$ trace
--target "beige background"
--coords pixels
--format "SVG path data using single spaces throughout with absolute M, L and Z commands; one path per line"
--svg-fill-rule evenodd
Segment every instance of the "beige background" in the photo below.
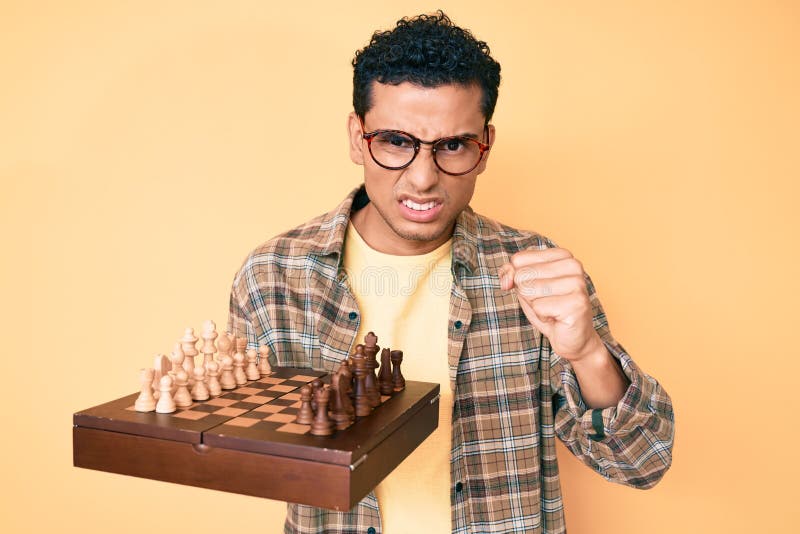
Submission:
M 335 205 L 361 177 L 348 158 L 344 124 L 350 110 L 352 53 L 366 43 L 373 29 L 390 27 L 399 16 L 432 10 L 430 3 L 329 2 L 0 2 L 0 220 L 2 224 L 2 431 L 0 525 L 2 532 L 163 532 L 280 531 L 282 503 L 72 468 L 71 414 L 136 390 L 138 369 L 169 348 L 188 324 L 198 328 L 207 317 L 224 324 L 230 281 L 243 258 L 254 245 Z M 539 230 L 574 252 L 593 276 L 617 338 L 672 394 L 678 418 L 674 466 L 657 488 L 643 492 L 607 483 L 565 453 L 561 459 L 570 533 L 706 533 L 787 532 L 796 521 L 798 423 L 796 417 L 798 257 L 797 238 L 800 10 L 796 1 L 735 2 L 439 2 L 455 20 L 488 42 L 504 68 L 496 117 L 497 144 L 472 204 L 477 210 L 516 226 Z

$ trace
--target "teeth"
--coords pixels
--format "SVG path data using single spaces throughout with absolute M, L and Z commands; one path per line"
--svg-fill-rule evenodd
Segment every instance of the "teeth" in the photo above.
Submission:
M 425 211 L 433 208 L 437 204 L 433 201 L 423 204 L 418 204 L 408 199 L 403 201 L 404 205 L 414 210 L 419 211 Z

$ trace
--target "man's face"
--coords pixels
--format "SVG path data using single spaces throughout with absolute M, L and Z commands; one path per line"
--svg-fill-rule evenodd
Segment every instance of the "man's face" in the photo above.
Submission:
M 401 130 L 426 141 L 457 135 L 470 135 L 486 143 L 484 128 L 485 119 L 481 110 L 482 90 L 477 86 L 445 85 L 434 88 L 421 87 L 407 82 L 397 85 L 390 85 L 373 82 L 372 106 L 365 116 L 363 129 L 357 116 L 353 112 L 348 119 L 351 159 L 364 167 L 365 186 L 371 202 L 353 216 L 353 224 L 368 244 L 381 252 L 401 255 L 420 254 L 433 250 L 450 238 L 456 218 L 468 204 L 473 194 L 477 176 L 484 170 L 489 153 L 485 153 L 479 165 L 468 174 L 457 176 L 448 175 L 439 169 L 434 162 L 430 145 L 422 145 L 419 153 L 409 166 L 400 170 L 388 170 L 378 165 L 370 155 L 367 143 L 361 133 L 377 130 Z M 494 127 L 489 126 L 490 144 L 494 139 Z

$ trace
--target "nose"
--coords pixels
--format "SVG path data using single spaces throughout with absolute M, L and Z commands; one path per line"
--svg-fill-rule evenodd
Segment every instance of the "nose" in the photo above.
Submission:
M 434 160 L 432 147 L 421 144 L 419 152 L 411 164 L 405 170 L 405 178 L 414 186 L 417 191 L 425 191 L 434 187 L 439 182 L 439 170 Z

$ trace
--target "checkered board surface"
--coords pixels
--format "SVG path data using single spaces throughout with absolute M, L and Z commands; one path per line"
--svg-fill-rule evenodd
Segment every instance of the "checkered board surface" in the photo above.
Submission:
M 245 428 L 254 427 L 259 430 L 304 434 L 310 429 L 310 425 L 300 425 L 293 423 L 301 403 L 299 389 L 304 385 L 318 378 L 326 381 L 326 373 L 303 369 L 281 368 L 271 375 L 255 381 L 251 381 L 233 390 L 223 390 L 222 395 L 203 401 L 196 401 L 191 405 L 166 415 L 177 420 L 201 422 L 211 426 L 221 425 Z M 125 410 L 135 411 L 132 404 Z

